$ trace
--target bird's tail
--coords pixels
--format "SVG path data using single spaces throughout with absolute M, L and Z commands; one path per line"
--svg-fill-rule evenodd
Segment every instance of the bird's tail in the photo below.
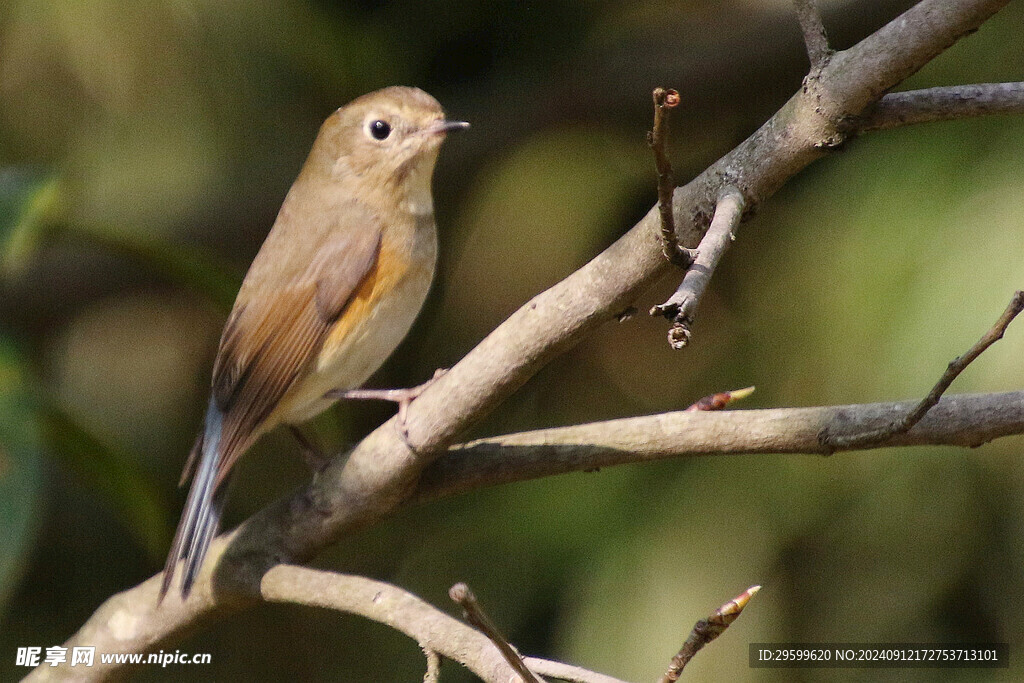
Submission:
M 213 537 L 217 531 L 224 503 L 227 481 L 217 486 L 218 475 L 223 455 L 221 447 L 223 415 L 211 396 L 202 434 L 187 464 L 183 484 L 191 468 L 193 472 L 192 483 L 165 567 L 159 600 L 162 601 L 170 588 L 179 560 L 184 560 L 184 572 L 181 583 L 181 598 L 187 598 Z

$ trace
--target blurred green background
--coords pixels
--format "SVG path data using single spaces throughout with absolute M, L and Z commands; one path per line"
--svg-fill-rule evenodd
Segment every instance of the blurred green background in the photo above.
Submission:
M 184 496 L 175 483 L 200 421 L 218 334 L 241 276 L 259 246 L 324 117 L 362 92 L 397 83 L 422 86 L 473 128 L 446 143 L 435 181 L 442 251 L 439 279 L 414 331 L 370 386 L 409 386 L 452 364 L 522 302 L 576 269 L 633 224 L 656 200 L 652 161 L 644 140 L 653 85 L 677 87 L 684 98 L 673 119 L 672 156 L 682 182 L 744 139 L 798 88 L 807 63 L 789 0 L 475 2 L 238 0 L 6 0 L 0 7 L 0 679 L 18 677 L 15 648 L 61 644 L 105 598 L 158 572 Z M 687 680 L 862 680 L 864 671 L 748 670 L 750 641 L 1009 641 L 1011 671 L 871 671 L 871 680 L 1015 680 L 1024 675 L 1024 470 L 1019 466 L 1024 440 L 1017 436 L 971 451 L 934 448 L 838 455 L 711 458 L 621 468 L 487 490 L 402 513 L 321 555 L 317 564 L 390 580 L 453 612 L 445 591 L 465 580 L 521 651 L 568 660 L 634 681 L 659 676 L 695 621 L 755 582 L 765 586 L 743 617 L 686 669 Z M 705 298 L 691 348 L 673 353 L 665 342 L 666 323 L 643 316 L 603 328 L 545 370 L 474 432 L 479 435 L 677 409 L 710 392 L 754 384 L 759 390 L 742 408 L 917 398 L 992 323 L 1024 279 L 1024 118 L 989 118 L 867 135 L 794 179 L 745 226 Z M 415 681 L 425 668 L 415 643 L 377 624 L 338 614 L 276 606 L 226 618 L 176 647 L 213 654 L 211 667 L 144 670 L 141 679 Z M 907 87 L 1022 79 L 1024 6 L 1018 1 L 908 82 Z M 243 462 L 228 513 L 229 526 L 299 484 L 307 476 L 288 435 L 272 434 Z M 956 382 L 956 392 L 1009 390 L 1024 387 L 1024 327 L 1015 327 Z M 912 3 L 876 0 L 824 3 L 835 47 L 850 46 Z M 343 404 L 314 423 L 319 439 L 336 447 L 355 441 L 391 413 L 389 405 Z M 642 312 L 672 291 L 672 278 L 636 302 Z M 471 680 L 446 662 L 444 681 Z

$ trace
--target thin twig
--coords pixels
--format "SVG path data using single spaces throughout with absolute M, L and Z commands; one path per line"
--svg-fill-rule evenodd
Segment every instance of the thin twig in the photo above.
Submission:
M 868 113 L 859 128 L 861 132 L 890 129 L 907 125 L 960 119 L 977 116 L 997 114 L 1024 114 L 1024 82 L 1005 82 L 939 87 L 886 94 Z
M 825 64 L 833 53 L 829 46 L 826 32 L 820 12 L 814 0 L 794 0 L 795 7 L 812 69 L 818 69 Z
M 440 683 L 440 670 L 441 662 L 439 654 L 435 651 L 423 646 L 422 650 L 427 662 L 427 669 L 423 678 L 423 683 Z
M 723 633 L 739 616 L 749 601 L 760 589 L 761 585 L 754 585 L 741 594 L 718 608 L 714 614 L 697 622 L 679 651 L 673 658 L 666 673 L 659 679 L 659 683 L 675 683 L 679 678 L 683 669 L 699 650 Z
M 527 667 L 521 656 L 501 633 L 481 608 L 475 596 L 466 583 L 461 582 L 452 586 L 449 591 L 450 598 L 463 608 L 466 618 L 473 626 L 485 634 L 497 647 L 505 659 L 526 683 L 544 683 L 541 679 Z
M 668 334 L 669 345 L 678 350 L 687 345 L 691 337 L 691 329 L 699 303 L 722 256 L 735 238 L 735 234 L 743 213 L 744 199 L 740 191 L 730 187 L 725 190 L 720 197 L 709 229 L 701 240 L 694 262 L 686 272 L 682 281 L 675 293 L 665 302 L 652 308 L 649 314 L 663 316 L 674 323 Z
M 654 114 L 653 130 L 648 133 L 648 143 L 654 154 L 658 180 L 658 206 L 661 224 L 661 236 L 664 255 L 670 262 L 684 269 L 689 266 L 695 255 L 692 250 L 682 248 L 678 241 L 674 223 L 673 206 L 673 195 L 675 188 L 674 175 L 666 149 L 669 132 L 668 111 L 680 103 L 679 93 L 675 90 L 658 87 L 653 90 Z
M 942 375 L 927 396 L 901 417 L 878 429 L 841 436 L 832 435 L 827 429 L 822 431 L 820 438 L 822 445 L 828 448 L 856 448 L 875 445 L 888 440 L 895 435 L 906 433 L 918 423 L 939 401 L 943 394 L 962 371 L 992 344 L 1002 338 L 1007 327 L 1024 308 L 1024 291 L 1017 291 L 1009 304 L 997 321 L 966 353 L 950 362 Z
M 754 385 L 743 389 L 720 392 L 705 396 L 686 408 L 684 412 L 707 411 L 711 411 L 722 410 L 733 402 L 749 397 L 755 390 Z

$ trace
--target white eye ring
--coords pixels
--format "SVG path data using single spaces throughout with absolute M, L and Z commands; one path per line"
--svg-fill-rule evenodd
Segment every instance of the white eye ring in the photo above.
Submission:
M 373 119 L 366 124 L 366 134 L 373 139 L 379 142 L 388 138 L 392 131 L 392 126 L 386 121 L 382 119 Z

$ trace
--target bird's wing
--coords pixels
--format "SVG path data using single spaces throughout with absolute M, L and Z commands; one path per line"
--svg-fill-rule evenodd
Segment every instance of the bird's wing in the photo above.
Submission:
M 316 248 L 305 271 L 287 281 L 259 288 L 259 297 L 250 296 L 237 304 L 225 327 L 215 363 L 212 382 L 213 399 L 224 418 L 218 481 L 222 480 L 246 445 L 246 440 L 270 414 L 292 385 L 314 363 L 330 327 L 376 267 L 381 241 L 381 231 L 375 222 L 369 222 L 354 230 L 337 231 Z
M 354 230 L 327 231 L 327 239 L 310 239 L 310 234 L 272 234 L 266 243 L 280 248 L 283 238 L 298 238 L 285 253 L 272 248 L 271 257 L 255 259 L 224 331 L 215 364 L 212 391 L 203 431 L 187 461 L 181 483 L 195 476 L 167 561 L 160 596 L 168 593 L 179 560 L 185 561 L 181 595 L 187 597 L 219 522 L 225 491 L 225 479 L 255 432 L 287 392 L 315 360 L 330 328 L 362 286 L 372 283 L 382 236 L 376 221 L 365 220 Z

